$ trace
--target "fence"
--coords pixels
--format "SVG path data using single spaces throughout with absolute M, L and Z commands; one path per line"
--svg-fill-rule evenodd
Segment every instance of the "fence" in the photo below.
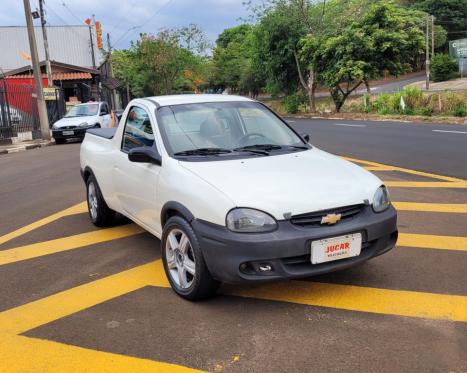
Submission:
M 10 83 L 5 79 L 0 79 L 0 142 L 12 142 L 16 140 L 24 140 L 40 138 L 40 124 L 38 115 L 37 98 L 31 86 L 25 84 L 19 85 Z M 56 88 L 55 93 L 55 99 L 47 100 L 46 103 L 49 120 L 51 125 L 65 114 L 65 107 L 62 90 Z
M 0 82 L 0 141 L 22 136 L 23 133 L 29 133 L 32 139 L 38 136 L 40 126 L 38 118 L 37 103 L 37 98 L 33 96 L 32 88 L 27 85 L 10 85 L 4 78 Z

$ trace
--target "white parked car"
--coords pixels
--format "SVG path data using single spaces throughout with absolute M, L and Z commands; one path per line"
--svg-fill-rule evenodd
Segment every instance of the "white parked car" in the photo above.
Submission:
M 365 261 L 393 249 L 397 239 L 396 212 L 390 203 L 386 188 L 376 176 L 354 164 L 320 150 L 308 143 L 308 136 L 300 136 L 284 121 L 264 105 L 246 98 L 226 95 L 182 95 L 137 99 L 130 102 L 117 129 L 89 129 L 81 146 L 81 171 L 86 184 L 89 212 L 92 222 L 99 226 L 111 224 L 115 212 L 119 212 L 161 239 L 162 257 L 167 276 L 175 292 L 186 299 L 198 299 L 213 295 L 221 282 L 232 283 L 306 277 L 346 268 Z
M 78 104 L 72 107 L 63 118 L 54 123 L 52 127 L 52 134 L 57 144 L 60 144 L 65 142 L 67 138 L 84 138 L 87 129 L 92 128 L 108 128 L 111 124 L 111 117 L 109 107 L 106 102 L 90 102 L 88 103 Z

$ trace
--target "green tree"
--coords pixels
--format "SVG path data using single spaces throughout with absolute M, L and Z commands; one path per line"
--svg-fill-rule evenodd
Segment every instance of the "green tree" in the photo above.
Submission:
M 456 60 L 451 58 L 448 54 L 437 54 L 432 58 L 431 65 L 431 70 L 432 80 L 435 82 L 439 82 L 448 80 L 453 78 L 456 74 L 458 70 L 458 64 Z
M 261 61 L 258 57 L 257 41 L 254 26 L 246 24 L 243 24 L 238 26 L 224 30 L 218 37 L 213 53 L 213 77 L 212 81 L 214 86 L 225 88 L 229 88 L 236 92 L 244 93 L 248 93 L 252 96 L 256 96 L 261 88 L 264 84 Z
M 423 34 L 407 13 L 401 8 L 392 3 L 379 2 L 373 5 L 364 16 L 347 27 L 338 35 L 329 38 L 324 42 L 320 42 L 316 58 L 319 76 L 321 80 L 329 89 L 338 113 L 348 96 L 358 88 L 364 82 L 382 75 L 386 72 L 396 76 L 410 70 L 410 66 L 407 62 L 414 53 L 420 54 L 423 49 Z M 308 46 L 305 39 L 303 43 L 302 53 L 306 55 Z
M 149 34 L 141 34 L 139 40 L 131 45 L 128 50 L 113 51 L 113 66 L 116 77 L 126 82 L 130 87 L 133 95 L 138 96 L 158 95 L 186 91 L 199 91 L 208 80 L 209 69 L 208 58 L 205 54 L 205 38 L 197 26 L 191 25 L 187 28 L 164 30 L 155 35 Z
M 431 15 L 435 16 L 435 20 L 436 24 L 440 25 L 447 30 L 449 40 L 458 39 L 466 37 L 467 23 L 467 0 L 411 0 L 409 5 L 416 9 L 423 11 Z
M 273 93 L 282 92 L 289 94 L 296 91 L 299 86 L 307 93 L 310 110 L 315 112 L 315 93 L 317 82 L 315 58 L 312 54 L 312 50 L 308 49 L 306 53 L 300 53 L 300 47 L 301 39 L 306 35 L 315 38 L 319 38 L 325 30 L 323 19 L 326 9 L 326 1 L 320 1 L 315 4 L 309 0 L 276 0 L 270 2 L 270 6 L 263 9 L 263 14 L 258 25 L 258 36 L 261 56 L 264 61 L 268 75 L 268 86 Z

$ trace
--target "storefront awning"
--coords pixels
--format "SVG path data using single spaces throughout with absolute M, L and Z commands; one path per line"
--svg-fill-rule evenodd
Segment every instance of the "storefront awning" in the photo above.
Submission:
M 73 80 L 90 80 L 92 79 L 92 75 L 90 73 L 86 72 L 66 72 L 68 73 L 60 72 L 53 72 L 52 77 L 54 81 Z M 35 77 L 31 74 L 19 74 L 17 75 L 12 75 L 8 76 L 8 79 L 32 79 Z M 47 74 L 42 74 L 42 78 L 47 78 Z

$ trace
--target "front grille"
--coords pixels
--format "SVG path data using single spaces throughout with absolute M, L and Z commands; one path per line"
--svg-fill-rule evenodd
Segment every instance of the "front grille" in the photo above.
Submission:
M 323 217 L 329 214 L 341 214 L 341 221 L 349 220 L 351 219 L 363 211 L 365 204 L 358 204 L 354 205 L 336 208 L 297 215 L 292 216 L 290 220 L 292 224 L 303 227 L 321 226 L 321 221 Z
M 61 130 L 74 129 L 78 126 L 72 125 L 68 125 L 70 126 L 64 126 L 60 127 Z

